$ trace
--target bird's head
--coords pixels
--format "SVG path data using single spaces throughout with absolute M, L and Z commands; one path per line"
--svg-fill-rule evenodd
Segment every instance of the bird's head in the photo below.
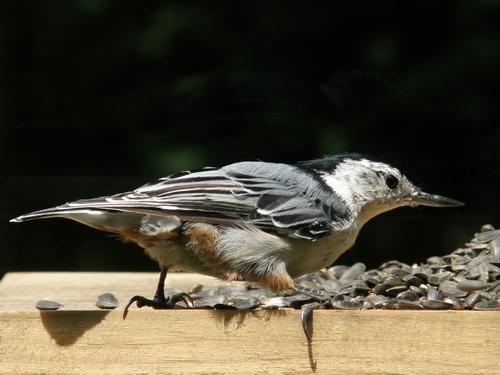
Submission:
M 412 183 L 396 168 L 384 163 L 373 161 L 358 155 L 345 155 L 321 159 L 325 167 L 323 170 L 315 169 L 316 173 L 320 174 L 321 178 L 332 188 L 333 192 L 347 204 L 352 211 L 357 213 L 361 224 L 381 213 L 398 207 L 407 206 L 455 207 L 464 205 L 463 203 L 453 199 L 438 195 L 426 193 Z M 326 168 L 329 163 L 332 168 Z

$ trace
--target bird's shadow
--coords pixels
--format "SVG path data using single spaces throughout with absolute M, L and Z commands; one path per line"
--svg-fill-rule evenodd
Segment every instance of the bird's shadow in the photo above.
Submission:
M 49 335 L 53 338 L 57 345 L 62 346 L 70 346 L 76 343 L 80 337 L 82 337 L 85 332 L 91 329 L 101 322 L 110 311 L 40 311 L 40 315 L 42 323 Z
M 250 309 L 248 310 L 211 310 L 212 315 L 217 324 L 221 324 L 225 329 L 229 329 L 233 324 L 236 330 L 240 329 L 243 325 L 247 317 L 251 316 L 260 319 L 267 321 L 274 317 L 281 316 L 285 316 L 286 312 L 282 310 L 275 309 L 263 310 L 254 310 Z

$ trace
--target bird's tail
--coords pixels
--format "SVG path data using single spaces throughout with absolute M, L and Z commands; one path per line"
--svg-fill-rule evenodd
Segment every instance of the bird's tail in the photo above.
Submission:
M 96 208 L 89 208 L 73 207 L 66 205 L 62 205 L 33 212 L 19 216 L 10 220 L 10 222 L 15 223 L 39 219 L 56 218 L 63 218 L 73 220 L 96 229 L 111 232 L 118 232 L 122 230 L 137 227 L 144 216 L 144 214 L 132 212 L 125 212 L 117 210 Z
M 39 219 L 65 217 L 84 214 L 89 215 L 99 215 L 99 212 L 95 210 L 84 209 L 66 208 L 66 209 L 59 207 L 54 207 L 36 211 L 19 216 L 10 220 L 10 222 L 15 223 L 22 222 Z

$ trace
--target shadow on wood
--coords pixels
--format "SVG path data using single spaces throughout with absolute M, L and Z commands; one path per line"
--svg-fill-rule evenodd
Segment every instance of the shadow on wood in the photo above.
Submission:
M 47 332 L 55 341 L 60 346 L 70 346 L 76 343 L 83 334 L 97 325 L 105 318 L 109 311 L 94 311 L 90 313 L 86 311 L 40 311 L 40 315 L 42 323 Z
M 249 317 L 256 318 L 268 322 L 271 318 L 275 317 L 276 318 L 285 316 L 286 312 L 283 310 L 279 310 L 274 310 L 208 310 L 210 314 L 218 325 L 222 323 L 226 330 L 229 328 L 237 330 L 241 328 L 244 324 L 246 319 Z

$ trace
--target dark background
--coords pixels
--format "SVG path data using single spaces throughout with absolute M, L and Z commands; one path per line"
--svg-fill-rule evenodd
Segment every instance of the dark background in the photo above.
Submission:
M 496 28 L 500 13 L 500 2 L 492 1 L 331 2 L 323 6 L 301 2 L 231 2 L 126 2 L 115 0 L 33 1 L 1 1 L 0 7 L 0 273 L 17 270 L 156 270 L 156 266 L 135 245 L 121 243 L 110 236 L 69 221 L 49 220 L 10 225 L 8 219 L 20 214 L 81 198 L 127 191 L 151 180 L 180 170 L 247 160 L 292 162 L 345 151 L 367 153 L 401 168 L 409 178 L 427 190 L 465 201 L 467 206 L 459 209 L 405 208 L 385 214 L 366 224 L 354 248 L 338 261 L 342 263 L 365 262 L 370 266 L 395 258 L 408 263 L 426 260 L 427 256 L 447 253 L 467 241 L 484 222 L 500 226 L 498 97 L 500 57 L 500 35 Z

